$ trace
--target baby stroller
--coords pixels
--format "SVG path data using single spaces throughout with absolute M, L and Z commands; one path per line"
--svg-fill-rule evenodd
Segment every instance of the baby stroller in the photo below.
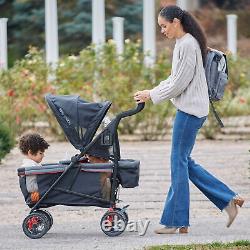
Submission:
M 81 152 L 67 161 L 60 161 L 54 164 L 45 164 L 41 167 L 32 167 L 19 168 L 18 172 L 20 187 L 26 203 L 31 209 L 30 213 L 24 220 L 22 226 L 25 235 L 33 239 L 40 238 L 46 234 L 52 226 L 53 219 L 50 213 L 43 209 L 56 205 L 79 206 L 95 206 L 109 209 L 101 218 L 100 225 L 101 229 L 107 236 L 119 236 L 125 229 L 128 222 L 128 216 L 126 210 L 128 205 L 122 208 L 117 208 L 118 198 L 118 190 L 120 185 L 124 188 L 133 188 L 138 186 L 139 178 L 139 161 L 130 159 L 121 159 L 117 129 L 121 119 L 135 114 L 141 111 L 144 107 L 144 103 L 139 104 L 136 108 L 120 113 L 97 135 L 95 135 L 112 103 L 108 101 L 97 103 L 90 103 L 79 98 L 79 96 L 58 96 L 47 94 L 45 98 L 66 136 L 73 146 Z M 108 163 L 92 163 L 86 162 L 85 154 L 95 146 L 109 148 L 110 155 Z M 26 176 L 36 175 L 39 192 L 41 196 L 40 200 L 36 203 L 31 202 L 30 195 L 26 188 Z M 110 193 L 104 197 L 102 193 L 102 184 L 100 180 L 103 175 L 110 179 Z

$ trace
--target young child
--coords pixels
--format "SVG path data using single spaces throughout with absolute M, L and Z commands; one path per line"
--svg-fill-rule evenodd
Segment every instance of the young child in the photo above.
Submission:
M 108 163 L 109 161 L 109 155 L 110 157 L 109 151 L 107 146 L 104 146 L 97 144 L 90 149 L 89 149 L 86 155 L 87 159 L 88 159 L 89 163 Z M 109 173 L 101 173 L 101 178 L 100 180 L 102 188 L 102 198 L 108 200 L 110 200 L 111 189 L 111 185 L 110 178 L 111 174 Z
M 29 167 L 33 166 L 42 167 L 41 162 L 44 156 L 44 153 L 47 148 L 48 150 L 49 144 L 38 134 L 34 133 L 30 133 L 25 135 L 20 138 L 19 144 L 19 148 L 21 152 L 25 155 L 25 159 L 23 159 L 23 162 L 22 167 Z M 34 204 L 36 202 L 40 199 L 40 195 L 38 189 L 37 179 L 36 175 L 32 175 L 30 176 L 26 176 L 26 186 L 27 190 L 30 194 L 31 198 L 31 200 Z

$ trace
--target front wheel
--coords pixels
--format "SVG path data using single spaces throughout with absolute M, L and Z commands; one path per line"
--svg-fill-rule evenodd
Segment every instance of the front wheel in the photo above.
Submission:
M 32 239 L 36 239 L 40 238 L 46 234 L 49 228 L 48 220 L 47 219 L 44 214 L 43 214 L 35 212 L 30 214 L 24 219 L 22 226 L 23 230 L 23 231 L 27 237 L 31 238 Z
M 116 208 L 116 210 L 123 214 L 128 224 L 129 219 L 128 214 L 126 211 L 126 210 L 120 208 Z
M 119 211 L 109 211 L 105 213 L 102 218 L 100 224 L 102 231 L 107 235 L 111 237 L 117 236 L 124 232 L 124 229 L 125 231 L 127 225 L 127 221 L 124 215 Z

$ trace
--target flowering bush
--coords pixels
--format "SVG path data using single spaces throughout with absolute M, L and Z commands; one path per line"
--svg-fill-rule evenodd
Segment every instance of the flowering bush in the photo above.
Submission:
M 133 94 L 138 90 L 149 89 L 170 74 L 171 66 L 166 54 L 158 58 L 157 64 L 152 68 L 144 66 L 144 56 L 141 50 L 141 46 L 140 42 L 134 43 L 126 39 L 124 53 L 120 57 L 116 55 L 115 45 L 111 41 L 106 44 L 101 52 L 99 61 L 96 68 L 98 73 L 96 80 L 96 87 L 97 95 L 105 99 L 111 100 L 113 103 L 111 110 L 113 114 L 133 108 L 136 105 L 133 99 Z M 150 104 L 146 105 L 145 110 L 137 115 L 123 120 L 120 126 L 121 133 L 131 134 L 138 128 L 143 135 L 143 139 L 152 139 L 157 133 L 162 134 L 166 132 L 166 117 L 169 112 L 173 111 L 173 108 L 168 103 L 155 106 Z
M 89 101 L 97 101 L 110 100 L 113 104 L 110 112 L 113 116 L 120 112 L 134 107 L 133 93 L 137 90 L 141 90 L 146 88 L 150 88 L 164 78 L 169 74 L 171 65 L 166 55 L 159 57 L 157 64 L 151 68 L 145 67 L 143 63 L 144 57 L 141 48 L 140 40 L 136 43 L 126 40 L 125 49 L 123 55 L 117 56 L 115 45 L 111 40 L 101 48 L 97 48 L 90 46 L 80 52 L 79 56 L 66 56 L 61 58 L 55 70 L 44 62 L 43 53 L 35 48 L 30 48 L 29 53 L 21 60 L 16 62 L 14 66 L 7 71 L 1 71 L 0 85 L 2 107 L 0 114 L 14 133 L 20 133 L 24 131 L 29 123 L 31 125 L 38 121 L 48 121 L 51 129 L 55 134 L 60 134 L 61 132 L 55 119 L 48 108 L 44 100 L 45 93 L 66 94 L 76 94 Z M 143 113 L 126 120 L 122 123 L 120 129 L 122 133 L 132 133 L 139 126 L 146 140 L 149 134 L 154 134 L 157 128 L 161 131 L 160 127 L 165 126 L 165 117 L 173 108 L 167 104 L 163 104 L 158 106 L 148 105 Z
M 44 62 L 42 55 L 42 52 L 32 47 L 24 59 L 17 61 L 13 67 L 7 71 L 1 71 L 1 98 L 2 108 L 0 112 L 3 118 L 12 131 L 16 131 L 21 132 L 23 127 L 22 125 L 26 122 L 30 122 L 44 120 L 44 114 L 47 110 L 43 95 L 47 92 L 54 92 L 54 87 L 47 82 L 47 76 L 49 69 Z
M 249 70 L 250 66 L 250 59 L 244 59 L 239 57 L 236 59 L 229 54 L 228 57 L 229 79 L 228 86 L 227 84 L 223 100 L 213 104 L 221 117 L 237 116 L 244 115 L 250 115 L 250 74 Z M 218 132 L 220 132 L 220 128 L 211 110 L 211 113 L 208 117 L 208 121 L 204 127 L 203 126 L 202 132 L 206 138 L 213 139 Z
M 0 98 L 1 104 L 0 116 L 10 128 L 13 134 L 20 133 L 24 131 L 29 123 L 32 125 L 38 121 L 45 121 L 49 123 L 52 132 L 58 135 L 63 134 L 54 117 L 45 103 L 44 96 L 47 93 L 62 94 L 74 94 L 79 95 L 84 99 L 88 101 L 101 101 L 108 100 L 113 103 L 110 110 L 110 116 L 113 116 L 122 111 L 128 110 L 136 105 L 133 99 L 133 93 L 138 90 L 149 89 L 157 85 L 170 74 L 171 68 L 168 50 L 159 56 L 155 65 L 151 67 L 146 67 L 143 62 L 144 56 L 141 50 L 141 42 L 132 42 L 126 39 L 124 54 L 117 56 L 115 45 L 112 41 L 108 41 L 103 47 L 95 48 L 94 46 L 90 46 L 81 51 L 78 56 L 65 56 L 60 59 L 55 70 L 50 66 L 45 64 L 43 53 L 35 48 L 30 48 L 29 53 L 21 60 L 16 62 L 14 66 L 7 71 L 0 72 Z M 249 60 L 239 58 L 236 60 L 229 58 L 229 64 L 230 80 L 223 101 L 217 103 L 216 107 L 223 116 L 250 114 L 249 103 L 250 105 L 250 89 Z M 146 106 L 144 111 L 137 115 L 124 120 L 119 128 L 121 133 L 130 134 L 139 131 L 142 133 L 144 139 L 153 139 L 166 132 L 167 122 L 166 116 L 172 116 L 174 112 L 174 108 L 170 102 L 165 102 L 159 105 L 153 105 L 149 102 Z M 211 114 L 209 117 L 210 125 L 204 128 L 203 133 L 209 138 L 217 129 Z M 214 129 L 211 134 L 211 129 Z
M 250 70 L 249 72 L 250 64 L 250 60 L 248 59 L 238 58 L 236 61 L 233 57 L 229 57 L 229 83 L 226 91 L 225 100 L 221 105 L 221 109 L 224 116 L 228 116 L 249 115 L 250 113 L 250 108 L 249 110 L 250 104 Z

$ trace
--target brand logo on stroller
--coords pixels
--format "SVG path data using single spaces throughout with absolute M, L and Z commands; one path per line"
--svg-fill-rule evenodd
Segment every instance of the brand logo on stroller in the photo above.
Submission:
M 64 113 L 62 109 L 63 108 L 59 108 L 59 111 L 68 124 L 71 125 L 71 123 L 69 119 Z

